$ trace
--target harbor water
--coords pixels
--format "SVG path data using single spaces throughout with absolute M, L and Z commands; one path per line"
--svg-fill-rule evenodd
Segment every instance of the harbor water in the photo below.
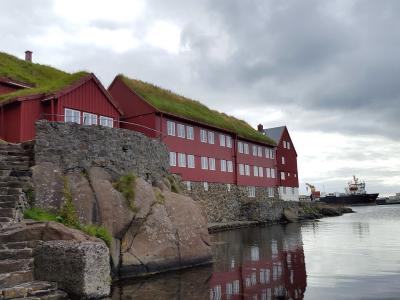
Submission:
M 231 299 L 255 299 L 259 300 L 272 299 L 400 299 L 400 205 L 353 207 L 356 213 L 299 224 L 277 225 L 266 227 L 248 228 L 213 234 L 213 251 L 215 262 L 211 265 L 178 272 L 172 272 L 155 276 L 145 279 L 127 280 L 116 284 L 113 288 L 112 299 Z

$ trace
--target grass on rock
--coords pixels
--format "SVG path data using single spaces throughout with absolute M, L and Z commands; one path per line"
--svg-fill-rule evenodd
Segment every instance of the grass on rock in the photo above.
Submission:
M 134 174 L 130 173 L 121 176 L 117 181 L 113 183 L 113 187 L 118 191 L 121 192 L 125 199 L 127 200 L 128 204 L 132 211 L 136 213 L 138 209 L 137 208 L 135 204 L 135 190 L 134 190 L 136 179 L 137 178 Z

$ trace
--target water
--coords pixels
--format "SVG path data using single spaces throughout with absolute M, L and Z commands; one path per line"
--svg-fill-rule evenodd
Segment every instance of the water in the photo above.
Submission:
M 389 206 L 363 207 L 354 208 L 358 213 L 323 219 L 319 222 L 270 226 L 261 228 L 250 228 L 226 232 L 217 233 L 212 236 L 215 261 L 214 265 L 183 271 L 164 274 L 147 279 L 126 281 L 114 287 L 112 299 L 208 299 L 212 300 L 223 299 L 255 299 L 259 300 L 274 299 L 400 299 L 400 204 Z

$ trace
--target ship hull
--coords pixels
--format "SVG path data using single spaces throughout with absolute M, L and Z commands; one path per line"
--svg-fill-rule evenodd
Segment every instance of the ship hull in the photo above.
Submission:
M 331 204 L 335 204 L 356 205 L 376 205 L 376 200 L 379 194 L 375 193 L 376 194 L 365 194 L 343 195 L 338 196 L 332 195 L 330 195 L 323 197 L 320 198 L 320 201 L 326 203 Z

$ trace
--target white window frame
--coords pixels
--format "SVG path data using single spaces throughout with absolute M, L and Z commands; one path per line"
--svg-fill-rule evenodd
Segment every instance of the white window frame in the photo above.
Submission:
M 244 176 L 245 174 L 245 169 L 244 164 L 239 164 L 239 175 L 240 175 Z
M 260 167 L 258 168 L 259 170 L 258 169 L 259 177 L 263 177 L 264 176 L 263 173 L 263 167 Z
M 233 173 L 233 161 L 227 161 L 227 172 L 232 173 Z
M 186 190 L 191 191 L 192 190 L 191 187 L 191 181 L 186 181 Z
M 245 174 L 246 176 L 250 176 L 250 165 L 247 165 L 246 163 L 245 168 Z
M 204 191 L 208 191 L 209 190 L 209 186 L 208 182 L 203 182 Z
M 204 143 L 207 143 L 207 131 L 203 129 L 200 129 L 200 141 Z
M 270 159 L 275 159 L 275 150 L 272 148 L 270 148 Z
M 287 142 L 287 149 L 291 150 L 290 149 L 291 147 L 291 143 L 289 142 Z
M 167 132 L 169 136 L 175 136 L 176 134 L 176 127 L 175 122 L 167 120 Z
M 249 154 L 249 144 L 245 143 L 243 144 L 244 148 L 244 154 Z
M 273 196 L 274 198 L 274 188 L 272 187 L 268 187 L 268 197 L 272 198 Z
M 271 169 L 270 168 L 266 168 L 266 176 L 267 178 L 271 178 Z
M 188 168 L 193 168 L 191 169 L 195 168 L 195 156 L 191 154 L 188 154 L 187 157 L 187 162 Z
M 259 171 L 258 166 L 253 166 L 253 175 L 256 177 L 260 176 L 258 174 L 258 169 Z
M 276 172 L 274 168 L 271 168 L 271 178 L 276 178 Z
M 283 144 L 283 148 L 287 149 L 286 148 L 286 141 L 284 139 Z
M 294 173 L 294 177 L 297 178 L 297 173 Z
M 95 114 L 89 113 L 87 112 L 83 112 L 82 114 L 83 118 L 82 123 L 84 125 L 97 125 L 98 121 L 98 116 Z
M 282 155 L 281 160 L 282 164 L 285 165 L 285 157 L 283 156 Z
M 176 152 L 170 152 L 169 158 L 170 156 L 170 166 L 176 166 L 177 162 L 176 157 Z
M 64 122 L 67 123 L 72 123 L 81 124 L 81 113 L 80 111 L 68 108 L 65 108 L 64 111 Z
M 270 158 L 270 148 L 265 148 L 265 156 L 266 158 Z
M 248 197 L 251 198 L 255 198 L 256 190 L 255 192 L 255 187 L 253 186 L 248 186 Z
M 225 160 L 220 160 L 220 164 L 221 172 L 227 172 L 227 161 Z
M 186 126 L 186 138 L 190 140 L 194 140 L 194 128 L 191 126 Z
M 179 124 L 178 122 L 177 127 L 177 136 L 181 138 L 185 138 L 186 137 L 185 132 L 185 125 L 183 124 Z
M 258 154 L 257 152 L 258 156 L 258 157 L 262 157 L 262 151 L 263 153 L 262 148 L 261 146 L 258 146 L 257 150 Z
M 214 171 L 216 170 L 216 162 L 215 158 L 209 158 L 209 170 Z
M 105 116 L 100 116 L 99 119 L 99 125 L 106 127 L 113 128 L 113 124 L 114 122 L 113 118 Z
M 204 170 L 208 170 L 208 158 L 206 157 L 201 157 L 201 169 Z
M 210 144 L 214 144 L 215 140 L 214 142 L 214 132 L 210 131 L 208 131 L 208 143 Z
M 178 167 L 186 167 L 186 154 L 182 153 L 178 153 Z
M 226 140 L 226 147 L 231 148 L 232 148 L 232 138 L 231 137 L 227 135 L 225 138 Z
M 221 134 L 219 134 L 219 138 L 220 144 L 221 147 L 225 147 L 226 145 L 226 139 L 225 135 Z
M 253 156 L 257 156 L 257 146 L 256 145 L 252 145 L 252 154 Z
M 281 180 L 285 180 L 285 172 L 281 172 L 280 174 L 281 178 Z
M 240 153 L 244 153 L 244 150 L 243 143 L 239 141 L 237 145 L 238 145 L 238 152 Z

